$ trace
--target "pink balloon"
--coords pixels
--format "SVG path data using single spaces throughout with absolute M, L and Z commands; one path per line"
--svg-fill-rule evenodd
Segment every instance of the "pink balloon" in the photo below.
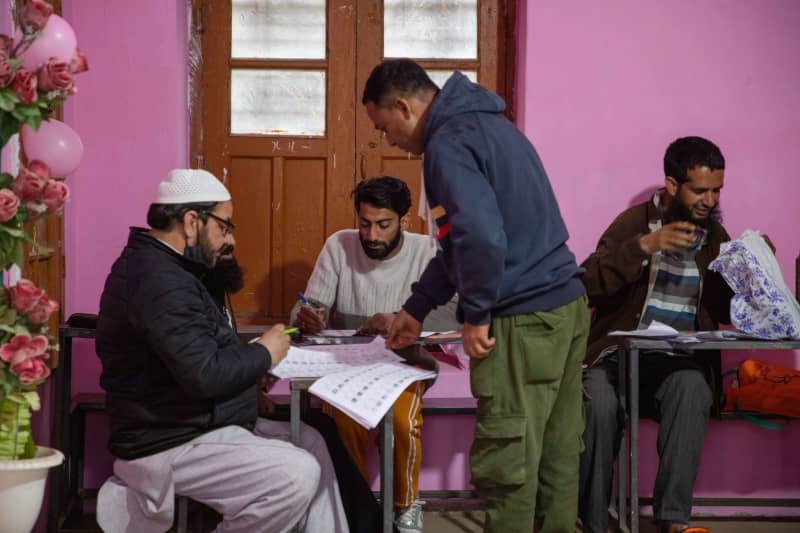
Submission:
M 68 63 L 72 58 L 76 50 L 77 41 L 74 31 L 68 22 L 58 15 L 51 15 L 41 34 L 21 55 L 24 68 L 29 71 L 34 71 L 38 69 L 52 57 Z M 17 42 L 22 38 L 19 32 L 16 37 Z
M 80 163 L 83 156 L 83 144 L 77 133 L 67 125 L 54 119 L 42 122 L 38 131 L 31 129 L 28 125 L 23 125 L 21 133 L 24 151 L 29 161 L 39 160 L 45 163 L 50 168 L 52 176 L 59 177 L 66 176 L 75 170 Z

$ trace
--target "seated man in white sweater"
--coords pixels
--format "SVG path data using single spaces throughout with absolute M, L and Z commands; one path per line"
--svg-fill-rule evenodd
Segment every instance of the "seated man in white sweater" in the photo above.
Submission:
M 358 329 L 371 332 L 387 331 L 394 314 L 411 293 L 411 284 L 417 281 L 436 251 L 435 241 L 428 236 L 406 232 L 412 195 L 405 183 L 397 178 L 384 176 L 361 181 L 352 193 L 359 229 L 338 231 L 328 238 L 319 256 L 306 288 L 305 297 L 308 303 L 298 302 L 292 310 L 292 323 L 306 333 L 316 333 L 326 327 L 337 329 Z M 425 385 L 415 381 L 398 399 L 394 406 L 395 450 L 394 467 L 394 505 L 397 510 L 395 524 L 401 533 L 422 532 L 422 512 L 417 498 L 421 456 L 422 397 Z M 338 410 L 331 409 L 342 440 L 366 479 L 369 438 L 367 430 Z M 452 302 L 430 314 L 423 328 L 429 331 L 445 331 L 459 328 L 455 316 L 456 303 Z

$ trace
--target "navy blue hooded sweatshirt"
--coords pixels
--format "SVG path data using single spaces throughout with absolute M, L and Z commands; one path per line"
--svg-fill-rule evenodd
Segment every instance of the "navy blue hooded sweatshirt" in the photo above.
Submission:
M 412 294 L 402 307 L 420 322 L 431 309 L 448 301 L 458 291 L 460 318 L 471 324 L 487 324 L 492 317 L 516 315 L 552 309 L 575 300 L 585 292 L 578 276 L 582 272 L 566 244 L 568 234 L 548 179 L 537 153 L 525 136 L 502 115 L 506 105 L 501 98 L 456 72 L 447 82 L 429 107 L 423 128 L 424 173 L 427 198 L 439 228 L 440 251 L 430 263 L 419 281 L 412 286 Z

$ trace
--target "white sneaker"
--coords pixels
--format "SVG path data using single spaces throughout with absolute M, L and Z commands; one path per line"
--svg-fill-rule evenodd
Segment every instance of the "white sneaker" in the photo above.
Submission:
M 423 518 L 422 505 L 424 502 L 416 499 L 410 506 L 403 510 L 396 512 L 394 524 L 399 533 L 423 533 Z

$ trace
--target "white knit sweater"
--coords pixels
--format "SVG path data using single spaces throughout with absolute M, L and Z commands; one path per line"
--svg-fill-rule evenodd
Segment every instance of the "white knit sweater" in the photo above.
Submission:
M 376 313 L 398 311 L 411 293 L 411 284 L 417 281 L 436 252 L 435 242 L 429 236 L 405 232 L 399 251 L 393 257 L 383 260 L 370 259 L 365 253 L 360 243 L 358 230 L 349 229 L 338 231 L 329 237 L 319 255 L 305 291 L 306 298 L 322 304 L 330 311 L 328 327 L 336 329 L 355 329 Z M 431 331 L 441 331 L 457 329 L 454 302 L 436 309 L 425 321 L 424 329 Z M 300 306 L 296 305 L 292 312 L 292 320 Z

